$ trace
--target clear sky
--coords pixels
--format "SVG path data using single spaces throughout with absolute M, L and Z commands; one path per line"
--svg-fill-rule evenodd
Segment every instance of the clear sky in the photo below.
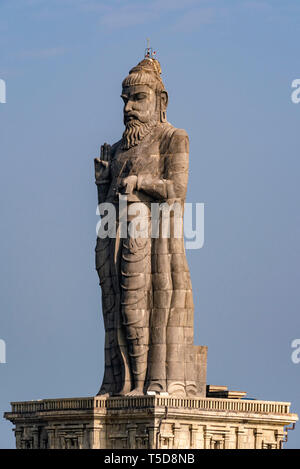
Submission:
M 299 184 L 299 138 L 300 106 L 291 102 L 291 82 L 300 76 L 299 48 L 300 4 L 298 0 L 146 0 L 0 0 L 0 78 L 7 82 L 7 104 L 0 104 L 1 208 L 0 257 L 1 309 L 0 336 L 7 344 L 7 364 L 0 364 L 0 412 L 9 410 L 9 401 L 94 395 L 99 390 L 103 369 L 103 328 L 98 280 L 94 267 L 95 228 L 97 221 L 93 161 L 104 141 L 111 143 L 119 139 L 123 130 L 120 86 L 129 69 L 142 59 L 147 36 L 157 50 L 170 100 L 167 119 L 174 125 L 186 129 L 190 137 L 190 175 L 187 201 L 205 203 L 205 244 L 201 250 L 187 252 L 192 278 L 195 306 L 195 344 L 208 345 L 208 383 L 246 391 L 249 397 L 268 400 L 291 401 L 293 411 L 300 413 L 300 365 L 291 361 L 291 341 L 300 337 L 299 241 L 300 235 Z M 13 448 L 14 442 L 11 424 L 0 418 L 0 447 Z M 300 448 L 300 427 L 300 423 L 290 435 L 287 447 Z

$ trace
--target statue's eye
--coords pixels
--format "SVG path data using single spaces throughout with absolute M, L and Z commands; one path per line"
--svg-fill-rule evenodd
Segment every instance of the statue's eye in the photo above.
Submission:
M 121 97 L 124 103 L 126 104 L 128 100 L 128 96 L 127 95 L 123 95 L 122 93 Z
M 140 100 L 146 99 L 147 95 L 144 93 L 137 93 L 135 96 L 135 100 L 139 101 Z

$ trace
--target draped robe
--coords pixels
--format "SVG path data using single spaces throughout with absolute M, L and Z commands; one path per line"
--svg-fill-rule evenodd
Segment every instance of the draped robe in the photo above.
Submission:
M 137 187 L 128 197 L 128 204 L 139 202 L 144 204 L 151 224 L 151 203 L 179 203 L 183 213 L 188 177 L 189 142 L 187 134 L 184 130 L 175 128 L 167 122 L 158 124 L 137 145 L 126 150 L 122 149 L 122 140 L 111 146 L 110 165 L 110 176 L 108 181 L 95 180 L 98 188 L 98 203 L 109 202 L 114 204 L 117 213 L 115 238 L 97 239 L 96 252 L 96 265 L 102 291 L 102 306 L 105 329 L 105 368 L 103 382 L 99 393 L 114 395 L 125 394 L 133 388 L 134 374 L 138 372 L 133 369 L 131 361 L 132 350 L 147 350 L 146 356 L 141 353 L 139 368 L 146 366 L 144 393 L 148 391 L 167 392 L 172 395 L 192 395 L 197 393 L 195 381 L 195 359 L 193 341 L 193 303 L 191 281 L 185 253 L 183 236 L 176 238 L 171 226 L 171 235 L 168 239 L 162 236 L 161 229 L 158 238 L 138 238 L 134 240 L 128 235 L 121 237 L 119 198 L 120 181 L 130 175 L 137 175 Z

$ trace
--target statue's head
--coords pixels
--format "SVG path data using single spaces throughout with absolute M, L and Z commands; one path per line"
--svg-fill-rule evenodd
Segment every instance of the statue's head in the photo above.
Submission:
M 129 75 L 123 80 L 122 87 L 122 98 L 124 102 L 124 123 L 126 127 L 123 136 L 123 146 L 126 148 L 136 145 L 157 123 L 166 121 L 166 112 L 168 101 L 168 96 L 161 78 L 161 70 L 159 62 L 155 59 L 147 58 L 130 70 Z

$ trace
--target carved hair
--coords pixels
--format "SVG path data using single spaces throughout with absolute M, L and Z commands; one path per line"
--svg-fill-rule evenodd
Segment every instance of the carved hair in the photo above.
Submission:
M 147 85 L 158 91 L 164 91 L 165 89 L 164 85 L 161 78 L 161 68 L 158 60 L 154 59 L 144 59 L 136 66 L 131 69 L 128 76 L 123 80 L 122 87 L 126 87 L 136 85 Z

